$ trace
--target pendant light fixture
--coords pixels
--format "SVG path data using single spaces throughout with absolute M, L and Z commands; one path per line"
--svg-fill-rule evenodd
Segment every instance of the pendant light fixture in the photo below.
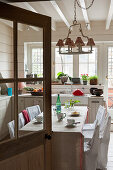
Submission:
M 92 53 L 93 50 L 92 49 L 93 45 L 94 47 L 95 45 L 93 38 L 91 38 L 84 34 L 82 28 L 81 23 L 78 22 L 76 18 L 76 5 L 77 5 L 81 8 L 85 10 L 89 9 L 93 4 L 94 0 L 92 0 L 91 4 L 86 8 L 82 7 L 78 1 L 79 0 L 75 0 L 74 3 L 74 19 L 73 23 L 69 28 L 68 32 L 67 37 L 62 40 L 63 39 L 59 39 L 56 45 L 57 46 L 59 47 L 59 54 L 69 55 L 76 54 L 87 54 Z M 71 40 L 70 36 L 72 32 L 72 28 L 74 27 L 78 27 L 79 29 L 79 33 L 80 31 L 81 36 L 76 37 L 75 42 L 72 40 Z M 85 51 L 87 50 L 83 51 L 83 46 L 84 48 L 85 44 L 82 39 L 83 37 L 87 39 L 87 44 L 85 45 L 89 47 L 87 51 Z M 65 47 L 67 48 L 65 52 L 63 49 Z

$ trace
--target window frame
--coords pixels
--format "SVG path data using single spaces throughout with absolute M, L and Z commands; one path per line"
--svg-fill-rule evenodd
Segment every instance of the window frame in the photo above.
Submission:
M 79 78 L 81 74 L 80 74 L 80 64 L 87 64 L 87 70 L 88 70 L 88 73 L 85 73 L 89 75 L 89 64 L 95 64 L 95 74 L 94 75 L 97 75 L 98 72 L 98 70 L 97 70 L 97 62 L 98 62 L 98 48 L 97 47 L 93 47 L 93 49 L 96 49 L 96 51 L 95 54 L 97 55 L 95 57 L 96 58 L 96 61 L 95 62 L 89 62 L 89 56 L 90 54 L 85 54 L 88 55 L 88 62 L 82 62 L 80 63 L 80 61 L 79 61 Z M 85 48 L 88 48 L 88 47 L 85 47 Z M 84 74 L 83 72 L 82 74 Z M 80 54 L 79 54 L 80 55 Z M 80 57 L 80 56 L 79 56 Z
M 75 76 L 74 75 L 73 68 L 74 64 L 73 66 L 74 59 L 74 55 L 70 55 L 72 56 L 72 61 L 73 59 L 72 63 L 67 63 L 69 62 L 63 63 L 58 62 L 60 63 L 56 63 L 56 53 L 57 51 L 56 50 L 58 50 L 57 46 L 54 50 L 55 50 L 55 55 L 54 64 L 55 62 L 55 73 L 54 77 L 57 78 L 56 75 L 56 64 L 61 64 L 62 66 L 62 72 L 64 72 L 65 73 L 63 70 L 63 66 L 67 65 L 69 65 L 67 64 L 72 65 L 72 75 L 68 75 L 71 77 Z M 58 54 L 60 55 L 65 57 L 65 55 Z M 65 47 L 65 49 L 66 49 L 66 48 Z M 67 55 L 68 57 L 68 54 Z M 68 73 L 66 73 L 66 74 L 67 74 Z

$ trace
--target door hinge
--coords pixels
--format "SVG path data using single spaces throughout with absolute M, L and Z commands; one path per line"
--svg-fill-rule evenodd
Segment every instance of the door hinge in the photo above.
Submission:
M 51 140 L 51 138 L 52 138 L 50 134 L 45 134 L 45 139 Z

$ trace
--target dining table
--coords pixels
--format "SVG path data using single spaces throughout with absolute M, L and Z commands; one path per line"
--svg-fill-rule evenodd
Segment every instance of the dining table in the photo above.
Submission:
M 87 106 L 75 106 L 72 108 L 65 108 L 65 106 L 62 106 L 61 111 L 62 113 L 66 113 L 66 117 L 64 118 L 60 121 L 58 121 L 57 114 L 55 108 L 55 106 L 52 106 L 52 170 L 83 170 L 83 166 L 84 148 L 84 137 L 82 133 L 82 130 L 85 123 L 87 119 L 87 116 L 88 110 Z M 22 134 L 26 133 L 35 132 L 43 129 L 43 123 L 37 123 L 36 119 L 34 118 L 33 120 L 28 123 L 20 129 L 19 130 L 20 133 Z M 75 123 L 78 122 L 78 123 L 71 126 L 68 126 L 67 121 L 67 119 L 74 119 Z M 72 113 L 75 112 L 75 111 L 80 114 L 74 116 Z

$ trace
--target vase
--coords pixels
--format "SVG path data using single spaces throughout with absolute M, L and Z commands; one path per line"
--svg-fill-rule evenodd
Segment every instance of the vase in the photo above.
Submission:
M 83 85 L 87 85 L 87 80 L 83 80 Z
M 62 84 L 65 84 L 63 83 L 67 82 L 68 78 L 67 76 L 62 76 L 61 79 Z
M 91 79 L 90 81 L 90 85 L 97 85 L 98 82 L 97 79 Z

